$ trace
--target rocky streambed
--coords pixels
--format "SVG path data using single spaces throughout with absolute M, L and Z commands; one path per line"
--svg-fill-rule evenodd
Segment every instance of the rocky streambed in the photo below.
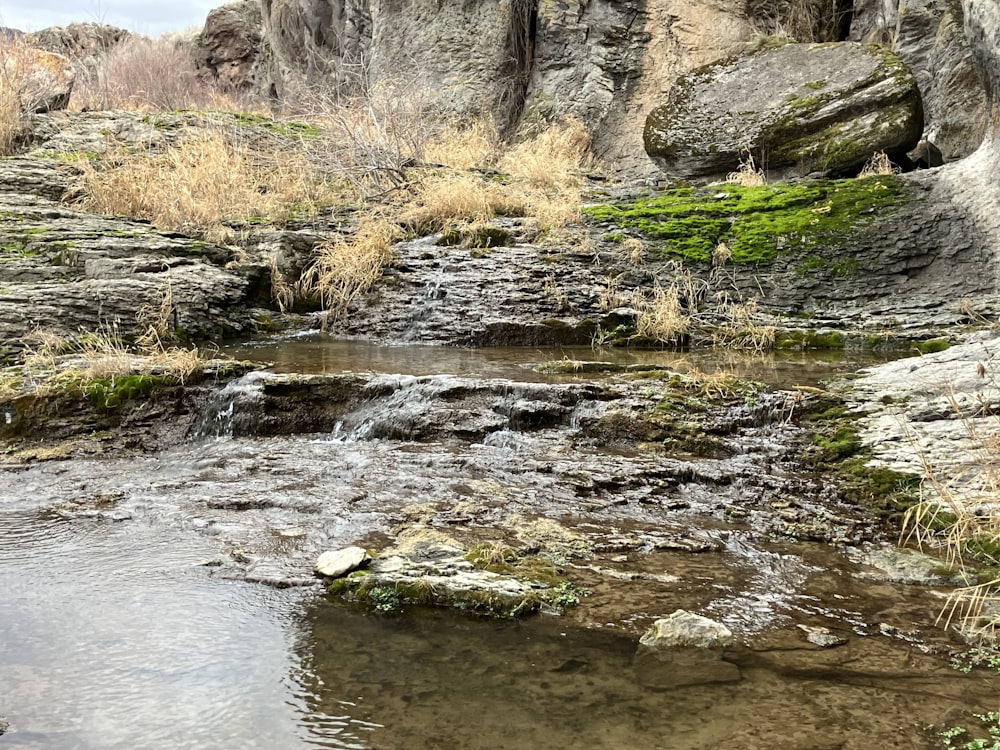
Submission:
M 66 659 L 81 691 L 101 646 L 89 635 L 63 632 L 54 585 L 77 586 L 111 608 L 84 607 L 93 632 L 166 585 L 164 605 L 217 624 L 228 619 L 197 590 L 228 592 L 244 615 L 273 624 L 252 631 L 269 670 L 284 671 L 292 714 L 272 709 L 267 732 L 300 734 L 331 746 L 396 747 L 433 737 L 468 748 L 517 740 L 585 746 L 660 746 L 665 731 L 696 748 L 727 740 L 748 747 L 868 747 L 873 740 L 932 747 L 925 725 L 958 721 L 960 712 L 986 704 L 996 686 L 985 672 L 967 676 L 948 667 L 949 655 L 968 646 L 933 621 L 955 576 L 938 562 L 895 551 L 895 532 L 868 509 L 844 498 L 834 477 L 803 457 L 824 460 L 805 415 L 823 406 L 815 386 L 786 380 L 770 385 L 695 372 L 675 355 L 649 355 L 640 362 L 548 365 L 547 352 L 487 353 L 461 368 L 440 363 L 426 374 L 394 371 L 392 350 L 365 349 L 356 369 L 339 343 L 319 338 L 312 348 L 330 347 L 319 367 L 286 359 L 283 372 L 253 371 L 225 382 L 151 392 L 100 434 L 69 433 L 65 420 L 36 409 L 34 429 L 9 440 L 3 463 L 3 521 L 14 544 L 0 566 L 11 634 L 32 627 L 80 650 L 55 655 L 11 635 L 4 661 L 16 667 L 14 695 L 23 696 L 42 684 L 31 670 Z M 540 614 L 516 624 L 469 619 L 447 583 L 484 569 L 509 585 L 517 580 L 539 592 Z M 709 660 L 665 658 L 638 645 L 643 632 L 678 609 L 700 614 L 733 634 Z M 382 578 L 366 597 L 327 594 L 312 568 L 320 553 L 352 545 L 376 554 L 375 572 L 403 571 L 407 580 Z M 20 697 L 6 711 L 13 739 L 37 730 L 49 747 L 70 747 L 93 729 L 58 724 Z M 122 635 L 123 705 L 135 705 L 171 673 L 146 681 L 134 677 L 140 663 L 159 671 L 159 646 L 146 654 Z M 191 663 L 191 677 L 230 663 L 239 647 L 209 635 L 208 664 Z M 517 722 L 484 722 L 473 729 L 465 718 L 483 700 Z M 38 437 L 57 436 L 58 460 L 39 461 Z M 232 697 L 208 701 L 231 727 Z M 272 706 L 273 694 L 237 692 L 253 705 Z M 290 621 L 263 615 L 275 606 L 298 613 Z M 110 583 L 137 564 L 145 571 L 118 586 Z M 169 640 L 180 625 L 170 620 L 157 637 Z M 172 737 L 158 722 L 147 722 L 154 736 Z M 790 709 L 801 719 L 791 727 L 784 718 Z

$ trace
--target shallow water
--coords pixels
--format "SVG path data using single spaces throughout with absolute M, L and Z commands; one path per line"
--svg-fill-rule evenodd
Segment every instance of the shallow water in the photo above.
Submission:
M 199 440 L 153 455 L 0 466 L 0 712 L 12 725 L 0 748 L 279 747 L 379 748 L 445 747 L 466 748 L 812 748 L 931 747 L 925 724 L 957 722 L 970 712 L 996 709 L 997 677 L 955 673 L 943 652 L 960 644 L 932 622 L 941 600 L 932 589 L 878 583 L 836 546 L 774 539 L 765 520 L 775 506 L 840 516 L 847 529 L 855 522 L 848 507 L 814 508 L 803 498 L 773 497 L 791 486 L 772 457 L 776 438 L 764 426 L 732 435 L 740 450 L 712 460 L 590 445 L 574 429 L 496 430 L 481 440 L 444 439 L 415 442 L 332 434 Z M 591 591 L 581 608 L 517 623 L 469 620 L 442 612 L 413 612 L 397 617 L 366 613 L 323 598 L 309 570 L 319 552 L 357 542 L 378 547 L 395 526 L 417 521 L 486 538 L 544 515 L 586 536 L 595 553 L 567 565 L 567 575 Z M 303 341 L 281 366 L 297 371 L 443 372 L 536 381 L 527 363 L 555 358 L 550 351 L 468 352 L 422 347 L 384 349 L 319 339 Z M 737 683 L 669 687 L 676 669 L 638 655 L 638 637 L 655 619 L 683 607 L 727 623 L 739 642 L 725 657 L 741 669 Z M 840 362 L 798 370 L 771 360 L 755 377 L 819 378 L 854 366 Z M 848 642 L 831 650 L 808 644 L 798 625 L 827 627 Z M 454 403 L 430 387 L 427 409 L 454 409 Z M 726 508 L 747 508 L 751 521 L 731 520 Z

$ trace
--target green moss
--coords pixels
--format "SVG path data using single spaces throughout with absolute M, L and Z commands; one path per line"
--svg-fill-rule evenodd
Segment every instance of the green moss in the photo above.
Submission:
M 922 342 L 918 342 L 913 346 L 922 354 L 929 354 L 944 351 L 951 347 L 948 340 L 941 338 L 934 338 Z
M 835 331 L 792 330 L 779 332 L 775 339 L 775 348 L 781 350 L 806 350 L 810 349 L 839 350 L 844 349 L 846 345 L 846 339 L 842 333 Z
M 308 123 L 288 120 L 277 120 L 261 114 L 242 112 L 232 114 L 236 124 L 243 126 L 253 126 L 262 127 L 277 134 L 308 139 L 314 139 L 322 133 L 319 128 Z
M 166 383 L 167 379 L 161 376 L 142 374 L 120 377 L 98 378 L 83 384 L 83 391 L 94 406 L 104 409 L 113 409 L 125 402 L 147 396 L 158 386 Z
M 864 180 L 829 180 L 747 187 L 735 185 L 716 185 L 703 188 L 677 188 L 635 202 L 586 207 L 584 211 L 591 219 L 638 231 L 650 239 L 663 241 L 660 248 L 665 256 L 679 256 L 689 261 L 709 263 L 719 242 L 725 242 L 731 250 L 733 263 L 766 263 L 786 252 L 805 252 L 828 245 L 843 244 L 857 226 L 868 223 L 904 202 L 906 197 L 903 182 L 892 175 Z
M 824 88 L 827 84 L 827 80 L 818 80 L 816 81 L 811 81 L 804 84 L 807 87 L 813 90 L 819 90 Z

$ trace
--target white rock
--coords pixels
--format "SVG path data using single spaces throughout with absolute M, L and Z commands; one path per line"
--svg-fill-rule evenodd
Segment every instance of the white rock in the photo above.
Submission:
M 326 552 L 318 557 L 315 567 L 316 573 L 325 577 L 336 578 L 344 575 L 360 567 L 371 559 L 364 548 L 352 546 L 339 550 Z

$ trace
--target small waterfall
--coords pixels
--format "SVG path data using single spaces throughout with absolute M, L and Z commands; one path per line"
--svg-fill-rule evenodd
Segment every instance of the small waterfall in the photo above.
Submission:
M 192 436 L 196 439 L 214 438 L 219 439 L 228 439 L 236 435 L 253 435 L 257 412 L 256 403 L 262 399 L 264 381 L 268 378 L 266 373 L 259 371 L 253 371 L 227 384 L 212 395 L 201 416 L 192 431 Z

